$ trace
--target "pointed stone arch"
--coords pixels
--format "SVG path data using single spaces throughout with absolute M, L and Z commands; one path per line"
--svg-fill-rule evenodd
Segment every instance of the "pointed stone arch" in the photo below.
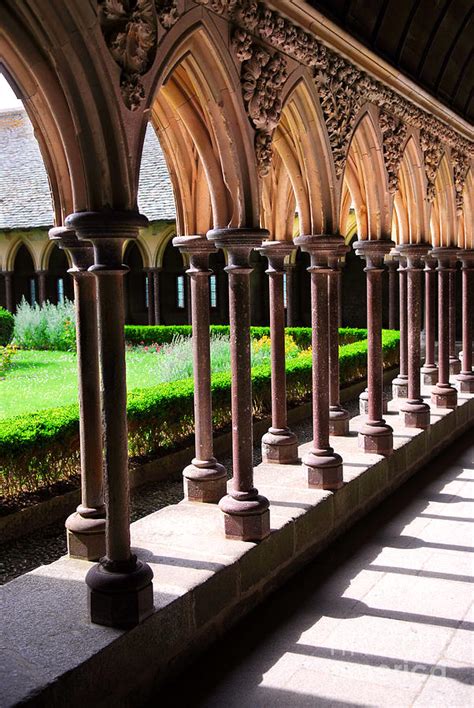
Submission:
M 387 181 L 387 173 L 384 162 L 383 155 L 382 139 L 378 122 L 377 110 L 372 106 L 368 106 L 363 110 L 356 124 L 349 147 L 344 174 L 356 212 L 359 236 L 360 239 L 385 239 L 390 237 L 392 224 L 393 197 L 390 193 Z
M 434 245 L 446 247 L 456 245 L 458 237 L 457 230 L 457 223 L 456 208 L 452 167 L 446 153 L 444 153 L 440 161 L 434 184 L 435 190 L 435 195 L 432 207 L 431 218 L 432 239 Z
M 426 178 L 423 163 L 423 154 L 414 134 L 410 134 L 404 148 L 398 178 L 398 189 L 395 195 L 394 207 L 397 213 L 405 212 L 406 216 L 403 221 L 402 228 L 396 243 L 418 243 L 429 239 L 429 206 L 426 196 Z

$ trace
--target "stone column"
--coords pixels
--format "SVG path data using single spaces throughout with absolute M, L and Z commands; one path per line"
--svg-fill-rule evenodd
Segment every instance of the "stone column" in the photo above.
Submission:
M 152 572 L 149 566 L 131 553 L 130 540 L 127 410 L 124 323 L 124 276 L 128 269 L 122 263 L 123 244 L 126 239 L 137 238 L 139 228 L 148 224 L 146 218 L 135 212 L 105 211 L 101 212 L 81 212 L 73 214 L 66 219 L 66 225 L 74 229 L 79 239 L 91 241 L 94 247 L 94 264 L 89 270 L 96 277 L 99 344 L 99 358 L 102 392 L 102 416 L 104 432 L 104 472 L 106 508 L 106 555 L 87 573 L 86 582 L 89 588 L 89 608 L 92 622 L 122 628 L 133 627 L 153 612 Z
M 184 236 L 173 238 L 173 245 L 189 257 L 190 266 L 187 272 L 190 279 L 192 339 L 193 347 L 193 367 L 195 387 L 194 396 L 195 440 L 195 456 L 190 464 L 183 470 L 185 497 L 191 501 L 217 503 L 226 494 L 227 476 L 225 468 L 219 464 L 213 454 L 210 337 L 209 286 L 209 256 L 216 250 L 214 245 L 203 236 Z
M 313 362 L 312 387 L 313 409 L 313 441 L 310 450 L 304 455 L 303 462 L 307 471 L 309 487 L 335 490 L 343 486 L 343 462 L 341 456 L 334 451 L 329 442 L 329 361 L 328 292 L 329 258 L 337 256 L 344 242 L 342 237 L 333 235 L 303 235 L 295 239 L 295 244 L 301 247 L 302 251 L 310 254 L 311 264 L 308 270 L 311 275 L 312 352 Z
M 357 254 L 365 259 L 366 263 L 365 271 L 367 275 L 367 317 L 368 339 L 368 359 L 367 363 L 368 375 L 368 418 L 363 424 L 359 432 L 359 443 L 365 452 L 389 455 L 393 452 L 393 432 L 391 426 L 387 424 L 383 418 L 383 371 L 382 332 L 382 276 L 384 264 L 384 258 L 394 243 L 387 240 L 365 240 L 355 242 L 353 246 Z
M 269 232 L 263 229 L 227 228 L 208 231 L 207 238 L 219 248 L 226 249 L 228 256 L 228 264 L 225 269 L 229 279 L 229 310 L 232 386 L 231 396 L 233 477 L 230 492 L 220 501 L 219 505 L 224 514 L 226 537 L 249 541 L 259 541 L 270 534 L 270 517 L 268 500 L 259 494 L 253 483 L 253 437 L 250 338 L 250 275 L 252 270 L 249 261 L 251 250 L 260 246 L 263 239 L 268 238 Z
M 340 403 L 339 353 L 339 326 L 341 279 L 340 256 L 350 249 L 345 244 L 340 248 L 340 253 L 329 257 L 328 264 L 330 268 L 328 275 L 328 322 L 329 362 L 329 431 L 331 435 L 341 436 L 349 434 L 349 421 L 350 417 L 348 411 L 343 408 Z
M 285 315 L 283 289 L 284 260 L 294 249 L 292 242 L 278 241 L 264 241 L 259 251 L 268 259 L 269 293 L 270 326 L 271 346 L 271 385 L 272 407 L 272 424 L 268 431 L 262 438 L 262 458 L 264 462 L 275 463 L 294 463 L 298 461 L 298 442 L 294 433 L 288 428 L 287 421 L 286 379 L 285 340 Z
M 286 327 L 294 327 L 296 322 L 295 309 L 295 287 L 294 278 L 297 267 L 295 263 L 286 263 L 284 268 L 286 275 L 286 299 L 287 303 L 286 312 Z
M 461 370 L 461 363 L 456 352 L 456 278 L 457 262 L 453 262 L 453 268 L 449 274 L 449 358 L 450 374 L 458 374 Z
M 402 402 L 400 408 L 406 427 L 427 428 L 430 423 L 430 409 L 421 396 L 420 381 L 420 360 L 421 350 L 420 346 L 421 326 L 421 275 L 423 264 L 422 258 L 428 253 L 429 248 L 425 243 L 400 245 L 397 249 L 400 254 L 406 258 L 407 288 L 407 309 L 408 313 L 407 322 L 408 357 L 408 395 L 406 400 Z
M 430 255 L 438 261 L 438 380 L 432 391 L 432 402 L 435 407 L 446 408 L 457 408 L 457 390 L 449 383 L 449 273 L 454 269 L 458 249 L 439 247 L 433 249 Z
M 474 373 L 472 369 L 473 320 L 474 314 L 474 250 L 469 250 L 465 249 L 458 252 L 457 256 L 462 265 L 462 365 L 461 372 L 456 378 L 459 383 L 459 389 L 461 392 L 474 393 Z
M 156 268 L 150 269 L 150 273 L 152 273 L 153 281 L 153 290 L 154 304 L 153 308 L 154 312 L 154 325 L 161 325 L 160 304 L 160 273 L 162 269 L 159 267 L 154 267 Z
M 15 312 L 14 291 L 13 283 L 14 271 L 4 271 L 5 294 L 5 298 L 6 308 L 9 312 L 13 313 Z
M 388 328 L 392 330 L 397 330 L 397 268 L 398 264 L 396 259 L 395 259 L 389 254 L 385 260 L 388 271 L 388 293 L 389 317 Z
M 46 279 L 47 271 L 43 270 L 36 271 L 38 287 L 38 303 L 42 306 L 46 301 L 47 297 L 46 296 Z
M 154 299 L 154 290 L 153 273 L 152 269 L 146 269 L 147 285 L 148 314 L 148 325 L 155 325 Z
M 438 369 L 435 362 L 436 314 L 436 260 L 431 257 L 431 253 L 427 253 L 423 258 L 425 265 L 424 271 L 425 281 L 425 301 L 424 305 L 425 339 L 425 361 L 421 369 L 423 383 L 427 385 L 434 385 L 438 379 Z
M 92 244 L 78 240 L 74 231 L 63 226 L 49 230 L 49 238 L 57 243 L 60 248 L 67 251 L 71 258 L 73 266 L 69 271 L 74 281 L 76 320 L 76 341 L 78 373 L 80 449 L 81 461 L 81 502 L 76 511 L 66 521 L 68 552 L 70 557 L 97 561 L 106 553 L 105 538 L 105 509 L 103 493 L 103 465 L 98 343 L 97 332 L 97 298 L 95 278 L 87 269 L 93 264 L 93 251 Z
M 399 324 L 400 336 L 399 359 L 399 374 L 392 382 L 392 395 L 394 399 L 405 399 L 408 395 L 408 342 L 407 319 L 408 315 L 407 308 L 407 279 L 406 262 L 404 257 L 398 254 L 399 260 L 399 265 L 398 269 L 399 275 Z

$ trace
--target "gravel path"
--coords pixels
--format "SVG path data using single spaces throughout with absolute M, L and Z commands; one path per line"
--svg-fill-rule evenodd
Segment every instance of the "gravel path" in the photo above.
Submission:
M 31 534 L 0 545 L 0 584 L 4 584 L 12 579 L 41 565 L 48 564 L 56 560 L 67 553 L 65 529 L 63 521 L 59 521 L 35 531 Z M 132 491 L 131 496 L 131 520 L 135 521 L 166 506 L 177 503 L 183 499 L 182 480 L 151 482 Z M 292 427 L 301 444 L 312 439 L 312 422 L 309 418 Z M 358 415 L 358 398 L 344 403 L 351 416 Z M 254 464 L 258 465 L 261 461 L 260 443 L 254 447 Z M 230 477 L 232 473 L 232 461 L 229 457 L 220 460 L 229 472 Z M 390 394 L 390 386 L 385 390 Z

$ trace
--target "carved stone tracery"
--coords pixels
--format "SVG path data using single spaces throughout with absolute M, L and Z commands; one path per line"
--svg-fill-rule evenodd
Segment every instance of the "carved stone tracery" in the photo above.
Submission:
M 138 109 L 145 95 L 141 77 L 149 71 L 155 59 L 158 41 L 158 23 L 167 31 L 178 19 L 177 0 L 99 0 L 98 5 L 100 24 L 105 41 L 112 57 L 121 70 L 120 79 L 120 88 L 125 105 L 132 111 Z
M 420 144 L 424 159 L 425 170 L 427 181 L 427 198 L 430 203 L 435 199 L 435 181 L 437 172 L 443 155 L 444 149 L 443 145 L 439 139 L 431 134 L 423 127 L 420 131 Z
M 459 215 L 463 209 L 463 193 L 469 165 L 466 156 L 460 152 L 452 149 L 451 155 L 453 167 L 453 173 L 455 193 L 456 210 Z
M 281 94 L 282 88 L 287 78 L 287 63 L 285 58 L 277 52 L 272 54 L 259 44 L 253 43 L 249 34 L 238 29 L 233 36 L 233 46 L 236 56 L 242 64 L 241 71 L 241 77 L 242 95 L 249 119 L 256 132 L 255 139 L 255 147 L 258 170 L 260 175 L 266 175 L 270 169 L 272 152 L 271 145 L 274 131 L 278 124 L 282 109 Z
M 407 128 L 406 124 L 385 111 L 381 111 L 379 115 L 379 123 L 382 134 L 383 142 L 383 155 L 388 177 L 388 185 L 390 193 L 395 193 L 398 187 L 399 175 L 399 171 L 403 153 L 403 147 L 407 132 Z

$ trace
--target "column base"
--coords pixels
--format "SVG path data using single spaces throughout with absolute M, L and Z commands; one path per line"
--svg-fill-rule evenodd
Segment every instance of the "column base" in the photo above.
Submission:
M 420 372 L 421 376 L 421 380 L 424 385 L 436 385 L 438 378 L 438 368 L 434 365 L 425 365 L 421 367 Z
M 330 435 L 339 436 L 344 436 L 349 434 L 349 423 L 350 417 L 348 411 L 339 406 L 330 406 L 329 417 L 329 431 Z
M 97 561 L 105 555 L 106 544 L 105 543 L 105 528 L 106 524 L 105 515 L 100 517 L 87 516 L 83 516 L 77 511 L 68 517 L 65 523 L 67 534 L 67 539 L 68 553 L 69 557 L 79 559 L 90 561 Z
M 226 493 L 227 489 L 227 473 L 225 467 L 217 462 L 215 458 L 208 460 L 199 460 L 195 457 L 191 463 L 183 471 L 183 476 L 184 496 L 189 501 L 204 503 L 212 503 L 217 504 Z
M 393 451 L 393 429 L 382 419 L 378 421 L 366 421 L 359 432 L 358 439 L 359 446 L 367 453 L 373 453 L 385 456 L 391 455 Z
M 434 407 L 441 408 L 446 408 L 453 409 L 457 407 L 457 392 L 455 388 L 449 384 L 437 384 L 433 388 L 431 394 L 431 400 Z
M 359 395 L 359 409 L 361 415 L 368 415 L 368 389 L 366 389 Z M 384 414 L 388 413 L 388 398 L 387 394 L 383 391 L 382 398 L 382 413 Z
M 406 398 L 408 397 L 408 377 L 404 375 L 398 375 L 392 382 L 392 393 L 393 399 Z M 383 412 L 386 413 L 385 409 Z
M 230 494 L 223 497 L 219 503 L 219 507 L 224 514 L 224 528 L 226 538 L 245 541 L 260 541 L 267 537 L 270 533 L 270 520 L 269 503 L 266 498 L 258 494 L 233 492 L 234 496 Z
M 449 365 L 450 375 L 455 375 L 460 373 L 461 371 L 461 362 L 459 358 L 455 357 L 450 357 L 449 360 Z
M 124 629 L 132 628 L 143 621 L 153 613 L 153 572 L 148 565 L 132 556 L 129 562 L 119 563 L 113 563 L 105 559 L 99 564 L 91 568 L 86 576 L 86 583 L 89 589 L 89 609 L 91 622 L 101 625 Z
M 462 370 L 460 374 L 456 376 L 456 380 L 458 383 L 459 391 L 466 393 L 474 393 L 474 372 L 462 372 Z
M 313 488 L 329 490 L 335 490 L 340 489 L 343 485 L 343 461 L 341 456 L 333 451 L 330 446 L 326 449 L 322 450 L 312 450 L 307 453 L 303 459 L 303 463 L 306 469 L 308 481 L 308 487 Z
M 400 407 L 400 411 L 403 417 L 405 427 L 425 429 L 429 427 L 430 423 L 430 407 L 421 399 L 416 400 L 406 400 Z
M 299 462 L 298 449 L 298 441 L 295 435 L 288 428 L 280 429 L 270 427 L 268 431 L 262 438 L 262 460 L 267 463 L 288 464 Z

